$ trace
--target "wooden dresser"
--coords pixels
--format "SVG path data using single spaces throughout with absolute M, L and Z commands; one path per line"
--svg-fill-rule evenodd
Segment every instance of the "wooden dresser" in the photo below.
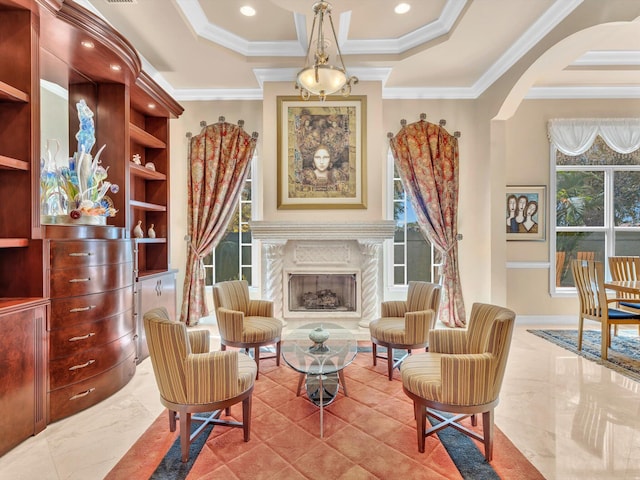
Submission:
M 46 239 L 44 245 L 48 262 L 46 269 L 49 280 L 51 308 L 47 329 L 49 338 L 49 421 L 56 421 L 97 403 L 117 391 L 134 376 L 136 361 L 136 336 L 133 295 L 134 282 L 132 241 L 124 238 L 123 230 L 113 227 L 86 227 L 93 238 L 64 238 L 75 233 L 78 227 L 47 227 L 47 234 L 56 237 Z

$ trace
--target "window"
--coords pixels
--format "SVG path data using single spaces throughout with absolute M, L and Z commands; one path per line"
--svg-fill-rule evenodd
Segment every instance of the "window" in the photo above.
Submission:
M 394 219 L 396 223 L 393 244 L 393 265 L 391 269 L 392 280 L 390 284 L 396 286 L 407 285 L 409 281 L 415 280 L 420 281 L 431 281 L 436 277 L 435 273 L 439 265 L 434 263 L 434 257 L 435 251 L 431 244 L 424 237 L 419 229 L 417 219 L 409 198 L 405 191 L 395 165 L 393 156 L 389 151 L 390 172 L 392 169 L 392 190 L 393 194 L 389 196 L 392 200 L 391 204 Z
M 217 282 L 242 279 L 252 285 L 253 261 L 253 253 L 252 236 L 249 223 L 252 217 L 252 201 L 253 197 L 252 190 L 251 167 L 239 198 L 237 207 L 230 222 L 225 235 L 214 251 L 204 258 L 204 263 L 206 274 L 205 286 L 211 286 Z
M 607 257 L 614 255 L 640 255 L 640 246 L 640 150 L 625 154 L 613 151 L 599 135 L 587 151 L 575 156 L 567 155 L 559 151 L 555 151 L 555 212 L 556 290 L 566 287 L 574 288 L 570 267 L 571 259 L 586 258 L 604 261 L 607 268 Z

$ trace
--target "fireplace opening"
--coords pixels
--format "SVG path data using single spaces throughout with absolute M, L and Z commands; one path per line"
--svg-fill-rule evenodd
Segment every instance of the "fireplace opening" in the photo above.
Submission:
M 306 273 L 300 274 L 291 272 L 288 276 L 288 295 L 290 312 L 321 312 L 330 311 L 353 312 L 357 311 L 357 273 Z

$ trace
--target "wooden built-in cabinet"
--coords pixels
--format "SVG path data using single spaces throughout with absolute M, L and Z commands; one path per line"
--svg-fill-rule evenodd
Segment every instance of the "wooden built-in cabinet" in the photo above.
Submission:
M 0 327 L 2 334 L 0 341 L 0 406 L 7 417 L 0 421 L 0 455 L 57 419 L 63 418 L 104 399 L 127 383 L 133 375 L 141 347 L 137 313 L 151 304 L 140 301 L 155 277 L 162 278 L 163 301 L 175 305 L 175 275 L 169 268 L 169 125 L 184 109 L 141 70 L 141 60 L 131 44 L 103 20 L 70 0 L 0 0 Z M 41 224 L 40 199 L 41 119 L 52 115 L 41 111 L 40 80 L 46 80 L 66 91 L 67 105 L 63 105 L 64 115 L 54 116 L 53 121 L 63 126 L 68 120 L 68 130 L 64 135 L 71 156 L 76 149 L 78 125 L 76 103 L 83 98 L 94 114 L 96 141 L 92 155 L 103 145 L 102 165 L 108 169 L 108 181 L 120 186 L 120 192 L 109 194 L 118 212 L 105 226 L 49 225 Z M 153 223 L 158 238 L 132 240 L 131 230 L 141 219 L 145 230 Z M 135 166 L 131 161 L 134 154 L 140 155 L 143 166 Z M 143 167 L 150 162 L 155 165 L 155 172 Z
M 46 425 L 46 334 L 45 326 L 47 303 L 44 299 L 19 298 L 10 300 L 6 299 L 0 300 L 0 363 L 0 408 L 3 413 L 0 417 L 0 456 L 25 439 L 43 430 Z
M 176 318 L 176 297 L 175 293 L 176 283 L 176 271 L 169 271 L 163 273 L 147 275 L 138 279 L 136 292 L 135 313 L 138 334 L 137 339 L 137 347 L 138 363 L 147 358 L 149 354 L 143 322 L 144 313 L 154 308 L 161 307 L 166 308 L 171 318 Z
M 60 226 L 47 226 L 46 231 L 45 251 L 48 257 L 47 274 L 50 288 L 51 310 L 48 326 L 49 348 L 49 421 L 56 421 L 93 405 L 117 391 L 134 376 L 136 362 L 136 327 L 134 321 L 133 284 L 133 255 L 132 242 L 124 237 L 122 229 L 111 227 L 93 227 L 90 239 L 76 238 L 74 227 Z

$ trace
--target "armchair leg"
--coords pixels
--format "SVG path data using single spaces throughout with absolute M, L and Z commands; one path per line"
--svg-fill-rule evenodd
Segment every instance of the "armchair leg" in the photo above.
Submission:
M 191 424 L 191 413 L 182 412 L 179 417 L 180 425 L 180 440 L 181 448 L 182 462 L 187 462 L 189 457 L 190 438 Z
M 251 417 L 252 395 L 250 395 L 242 402 L 243 416 L 243 425 L 244 441 L 248 442 L 250 438 Z
M 176 428 L 176 418 L 177 412 L 173 411 L 174 410 L 170 410 L 168 411 L 169 419 L 169 427 L 171 432 L 175 432 Z
M 417 424 L 418 448 L 420 453 L 425 453 L 426 421 L 427 413 L 427 409 L 425 408 L 417 402 L 414 402 L 414 413 L 416 420 Z
M 494 419 L 494 411 L 492 407 L 489 411 L 483 413 L 483 433 L 484 441 L 485 457 L 488 462 L 491 462 L 492 458 L 493 448 L 493 441 Z
M 393 377 L 393 365 L 394 361 L 393 356 L 393 349 L 389 346 L 387 347 L 387 351 L 388 375 L 389 381 L 392 381 Z
M 279 366 L 280 366 L 281 353 L 281 341 L 278 341 L 276 345 L 276 365 Z
M 373 366 L 377 366 L 377 346 L 376 344 L 372 342 L 372 348 L 373 362 Z M 640 326 L 639 329 L 640 331 Z

